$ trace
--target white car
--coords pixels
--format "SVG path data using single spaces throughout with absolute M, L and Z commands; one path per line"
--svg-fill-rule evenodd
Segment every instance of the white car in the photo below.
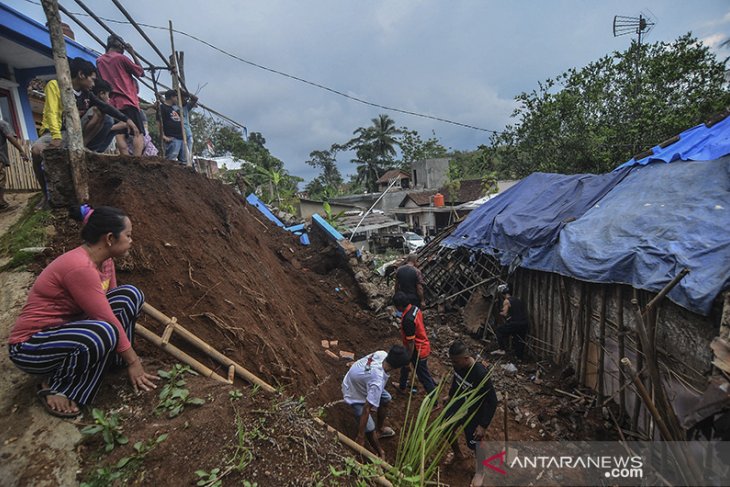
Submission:
M 406 247 L 409 252 L 414 252 L 421 248 L 421 247 L 425 246 L 425 242 L 423 238 L 419 235 L 413 232 L 404 232 L 403 235 L 404 243 L 404 247 Z

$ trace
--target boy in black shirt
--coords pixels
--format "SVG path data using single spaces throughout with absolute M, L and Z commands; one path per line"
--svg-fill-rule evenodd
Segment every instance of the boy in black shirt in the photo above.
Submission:
M 481 400 L 470 409 L 465 417 L 465 421 L 474 413 L 473 417 L 469 420 L 464 429 L 468 449 L 475 450 L 478 442 L 482 440 L 495 412 L 498 400 L 487 369 L 482 363 L 476 361 L 470 354 L 465 344 L 460 341 L 456 341 L 449 347 L 449 354 L 454 370 L 454 376 L 449 395 L 449 406 L 445 415 L 452 417 L 463 403 L 464 399 L 458 399 L 452 403 L 451 399 L 459 393 L 468 392 L 476 388 L 480 390 Z M 452 447 L 456 459 L 464 459 L 458 441 L 454 440 Z
M 183 133 L 181 113 L 179 108 L 177 92 L 174 90 L 167 90 L 164 96 L 164 103 L 160 105 L 160 111 L 162 119 L 163 131 L 163 139 L 166 145 L 165 150 L 165 157 L 169 160 L 178 161 L 185 164 L 187 160 L 187 156 L 183 142 Z

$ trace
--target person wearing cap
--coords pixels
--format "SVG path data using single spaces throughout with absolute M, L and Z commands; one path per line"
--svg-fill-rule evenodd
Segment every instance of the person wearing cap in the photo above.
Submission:
M 164 103 L 159 106 L 162 120 L 163 136 L 163 140 L 166 144 L 165 151 L 165 157 L 169 160 L 178 161 L 184 164 L 187 162 L 187 156 L 183 141 L 184 135 L 183 128 L 181 122 L 181 111 L 178 102 L 177 90 L 167 90 L 164 95 Z
M 467 346 L 461 341 L 457 340 L 450 345 L 449 355 L 454 371 L 453 379 L 449 392 L 449 400 L 445 414 L 450 418 L 457 414 L 465 400 L 464 395 L 476 390 L 481 399 L 469 408 L 454 428 L 464 427 L 464 434 L 468 449 L 475 451 L 478 443 L 485 438 L 486 431 L 494 416 L 498 401 L 496 393 L 490 378 L 490 373 L 482 362 L 475 359 L 470 353 Z M 447 463 L 465 458 L 458 443 L 458 439 L 454 438 L 452 444 L 452 455 L 447 456 Z
M 393 429 L 383 425 L 387 416 L 387 406 L 393 397 L 385 390 L 389 376 L 389 372 L 407 365 L 409 359 L 405 349 L 401 346 L 395 345 L 388 352 L 382 351 L 373 352 L 353 363 L 342 381 L 342 390 L 344 402 L 351 407 L 358 422 L 358 429 L 355 441 L 363 447 L 366 435 L 370 444 L 381 458 L 385 459 L 385 453 L 380 444 L 379 439 L 395 436 Z M 371 412 L 377 412 L 377 424 L 371 416 Z
M 10 359 L 21 371 L 41 377 L 37 395 L 41 404 L 49 414 L 65 418 L 79 416 L 81 407 L 93 401 L 108 365 L 127 366 L 128 377 L 136 393 L 139 389 L 146 391 L 157 388 L 153 381 L 156 377 L 147 373 L 133 347 L 135 322 L 144 302 L 144 294 L 133 285 L 117 285 L 113 259 L 125 256 L 132 245 L 132 225 L 130 219 L 119 209 L 108 207 L 93 208 L 85 205 L 71 209 L 71 217 L 82 222 L 81 238 L 85 241 L 82 245 L 59 256 L 44 269 L 33 284 L 25 304 L 11 331 L 8 341 Z
M 512 296 L 510 288 L 508 284 L 502 284 L 497 288 L 502 300 L 502 307 L 500 313 L 504 320 L 504 323 L 498 326 L 495 331 L 498 340 L 499 352 L 506 352 L 509 344 L 509 338 L 512 337 L 515 355 L 520 360 L 524 358 L 524 352 L 529 326 L 529 320 L 526 305 L 522 300 L 516 297 Z
M 138 86 L 136 78 L 144 76 L 144 71 L 138 58 L 132 46 L 125 43 L 123 39 L 116 35 L 110 35 L 107 40 L 106 52 L 97 59 L 97 66 L 100 76 L 110 84 L 112 89 L 111 98 L 111 104 L 133 121 L 138 130 L 131 134 L 133 142 L 133 149 L 132 154 L 137 157 L 142 155 L 144 148 L 144 130 L 138 95 Z M 116 137 L 117 148 L 121 154 L 129 154 L 126 134 L 121 134 Z M 132 59 L 124 55 L 125 50 L 131 55 Z

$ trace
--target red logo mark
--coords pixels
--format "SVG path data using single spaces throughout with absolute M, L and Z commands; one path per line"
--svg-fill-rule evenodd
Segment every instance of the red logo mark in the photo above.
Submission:
M 503 475 L 506 475 L 506 471 L 496 466 L 491 464 L 492 461 L 499 459 L 499 465 L 504 464 L 504 460 L 506 455 L 506 450 L 505 450 L 488 458 L 482 462 L 483 466 L 491 469 Z

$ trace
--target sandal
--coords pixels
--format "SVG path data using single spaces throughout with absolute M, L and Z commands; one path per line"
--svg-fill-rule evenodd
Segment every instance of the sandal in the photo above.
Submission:
M 80 410 L 76 412 L 67 412 L 57 411 L 52 408 L 47 402 L 46 397 L 50 395 L 59 395 L 65 397 L 61 394 L 56 393 L 49 388 L 42 388 L 40 385 L 36 394 L 41 404 L 44 408 L 47 413 L 53 416 L 61 418 L 75 418 L 81 414 Z
M 392 428 L 388 427 L 384 427 L 382 431 L 377 438 L 381 439 L 388 438 L 395 436 L 395 432 Z

